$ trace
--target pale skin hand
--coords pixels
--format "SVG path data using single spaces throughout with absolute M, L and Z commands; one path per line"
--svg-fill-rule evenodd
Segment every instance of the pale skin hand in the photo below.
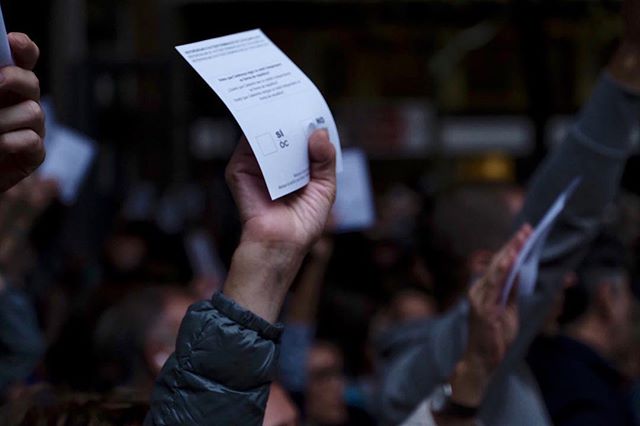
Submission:
M 451 379 L 452 401 L 465 406 L 476 407 L 480 405 L 492 374 L 503 359 L 509 347 L 517 335 L 518 325 L 517 288 L 512 289 L 506 306 L 502 306 L 501 299 L 507 276 L 518 255 L 532 231 L 530 225 L 524 225 L 512 239 L 494 256 L 486 274 L 469 290 L 468 297 L 470 306 L 469 319 L 469 339 L 468 346 Z
M 44 115 L 40 105 L 40 88 L 38 79 L 32 71 L 39 57 L 39 50 L 35 43 L 24 34 L 18 33 L 10 33 L 8 37 L 14 60 L 16 65 L 0 69 L 0 191 L 5 191 L 32 173 L 44 161 L 45 153 L 43 139 L 45 134 Z
M 336 190 L 336 177 L 335 172 L 336 152 L 325 131 L 317 131 L 310 137 L 309 144 L 310 172 L 311 180 L 308 185 L 294 193 L 274 201 L 270 198 L 257 162 L 246 140 L 241 140 L 227 168 L 226 177 L 240 214 L 242 233 L 240 243 L 234 254 L 228 277 L 224 287 L 224 293 L 243 307 L 271 322 L 276 321 L 286 294 L 300 266 L 302 260 L 312 245 L 322 234 L 335 198 Z

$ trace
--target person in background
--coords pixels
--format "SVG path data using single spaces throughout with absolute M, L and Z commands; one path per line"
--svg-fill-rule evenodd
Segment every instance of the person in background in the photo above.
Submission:
M 482 404 L 471 408 L 480 410 L 480 418 L 487 424 L 545 425 L 551 423 L 535 380 L 524 362 L 529 345 L 541 329 L 558 294 L 563 288 L 565 275 L 580 263 L 590 242 L 597 234 L 605 211 L 615 197 L 626 160 L 630 154 L 640 110 L 640 0 L 624 0 L 622 16 L 626 24 L 623 40 L 563 144 L 551 153 L 534 176 L 519 220 L 536 224 L 560 192 L 577 176 L 583 177 L 581 183 L 553 228 L 542 254 L 540 273 L 535 293 L 521 301 L 521 325 L 519 335 L 493 378 Z M 381 381 L 380 414 L 386 424 L 397 424 L 405 420 L 417 406 L 435 390 L 449 379 L 466 346 L 468 326 L 468 313 L 465 302 L 459 302 L 438 319 L 424 323 L 422 327 L 404 330 L 406 338 L 394 351 L 390 351 L 386 364 L 380 371 Z
M 371 418 L 362 410 L 355 407 L 348 406 L 344 398 L 347 382 L 344 372 L 343 354 L 339 347 L 329 342 L 323 341 L 316 341 L 311 348 L 307 360 L 307 382 L 304 397 L 304 403 L 305 425 L 312 426 L 365 426 L 375 424 Z
M 333 242 L 330 236 L 324 235 L 313 246 L 306 258 L 286 304 L 283 321 L 284 325 L 279 363 L 279 379 L 285 388 L 299 399 L 304 392 L 307 381 L 307 360 L 315 338 L 318 306 L 320 301 L 320 295 L 324 285 L 326 270 L 333 251 Z
M 478 406 L 485 396 L 492 376 L 513 342 L 518 332 L 518 316 L 517 285 L 511 289 L 506 305 L 502 306 L 502 297 L 509 273 L 532 231 L 530 225 L 524 225 L 520 230 L 491 260 L 487 271 L 470 289 L 467 296 L 469 307 L 468 342 L 464 353 L 458 362 L 446 386 L 439 389 L 404 422 L 402 426 L 434 426 L 473 425 L 477 424 L 477 412 L 468 407 Z
M 363 410 L 348 405 L 345 399 L 347 380 L 344 371 L 344 358 L 342 350 L 336 345 L 316 338 L 317 311 L 324 282 L 326 270 L 333 252 L 333 240 L 326 234 L 316 242 L 307 257 L 288 300 L 285 312 L 279 367 L 279 378 L 293 397 L 301 411 L 304 425 L 372 425 L 372 421 Z
M 628 389 L 629 378 L 624 376 L 622 370 L 624 360 L 629 358 L 628 350 L 632 349 L 632 318 L 634 299 L 630 286 L 630 275 L 624 261 L 625 253 L 624 246 L 615 239 L 604 234 L 595 240 L 588 255 L 577 270 L 577 283 L 565 291 L 564 309 L 560 318 L 562 325 L 561 332 L 554 336 L 539 337 L 533 344 L 527 359 L 538 382 L 554 426 L 582 425 L 634 425 Z
M 179 287 L 161 286 L 149 286 L 129 293 L 126 298 L 104 312 L 98 322 L 95 334 L 95 345 L 100 381 L 106 388 L 148 396 L 162 367 L 174 350 L 180 324 L 189 306 L 197 300 L 189 292 Z

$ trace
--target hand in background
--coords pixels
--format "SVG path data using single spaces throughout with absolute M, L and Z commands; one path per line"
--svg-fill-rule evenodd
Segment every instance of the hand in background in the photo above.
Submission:
M 0 69 L 0 191 L 5 191 L 32 173 L 44 161 L 45 153 L 43 139 L 45 134 L 44 115 L 40 105 L 40 88 L 38 79 L 32 71 L 39 57 L 39 50 L 35 43 L 24 34 L 18 33 L 11 33 L 8 37 L 14 60 L 16 65 Z
M 501 298 L 508 274 L 522 248 L 532 232 L 530 225 L 524 225 L 518 232 L 494 257 L 485 275 L 469 290 L 468 297 L 470 306 L 468 347 L 462 359 L 458 364 L 451 382 L 453 394 L 452 401 L 467 406 L 476 407 L 480 405 L 491 376 L 504 357 L 510 345 L 516 337 L 518 330 L 517 286 L 512 289 L 506 306 L 502 306 Z

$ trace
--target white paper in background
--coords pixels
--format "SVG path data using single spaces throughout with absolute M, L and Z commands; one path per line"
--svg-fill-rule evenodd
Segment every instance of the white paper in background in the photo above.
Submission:
M 76 200 L 79 189 L 95 157 L 97 149 L 94 142 L 81 134 L 63 126 L 56 126 L 55 132 L 47 137 L 47 154 L 44 162 L 38 171 L 41 176 L 55 179 L 59 185 L 61 201 L 66 204 L 71 204 Z
M 8 40 L 7 33 L 2 11 L 1 6 L 0 7 L 0 68 L 14 64 Z
M 176 47 L 178 51 L 224 102 L 241 127 L 251 146 L 264 176 L 271 198 L 275 200 L 304 186 L 309 182 L 308 137 L 316 128 L 326 128 L 337 152 L 337 170 L 342 171 L 342 164 L 339 138 L 334 119 L 324 98 L 308 77 L 259 29 L 249 31 Z
M 198 278 L 215 278 L 219 283 L 223 282 L 226 275 L 225 269 L 219 257 L 214 243 L 207 232 L 201 229 L 189 233 L 185 238 L 185 246 L 188 258 L 194 274 Z
M 332 211 L 335 224 L 335 231 L 340 232 L 347 232 L 363 230 L 372 227 L 376 218 L 370 177 L 367 159 L 363 151 L 359 149 L 348 149 L 343 152 L 343 171 L 337 178 L 337 197 Z
M 505 305 L 516 279 L 518 279 L 518 289 L 519 295 L 529 295 L 533 293 L 537 279 L 539 261 L 547 238 L 556 220 L 565 207 L 568 200 L 580 183 L 581 178 L 575 178 L 568 186 L 558 197 L 537 226 L 530 237 L 525 244 L 514 264 L 508 276 L 502 295 L 502 304 Z

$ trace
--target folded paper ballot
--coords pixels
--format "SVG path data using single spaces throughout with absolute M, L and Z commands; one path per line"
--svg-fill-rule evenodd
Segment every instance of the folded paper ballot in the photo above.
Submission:
M 326 102 L 314 84 L 260 29 L 244 32 L 176 47 L 178 51 L 223 101 L 237 121 L 247 138 L 256 157 L 272 199 L 276 199 L 303 187 L 309 182 L 308 137 L 315 129 L 322 128 L 327 130 L 337 152 L 337 169 L 341 172 L 342 162 L 339 137 L 333 116 Z
M 362 150 L 353 148 L 343 151 L 343 161 L 344 171 L 337 177 L 337 194 L 332 214 L 336 232 L 349 232 L 365 230 L 372 227 L 375 222 L 375 215 L 374 202 L 368 165 L 366 155 Z
M 0 5 L 0 68 L 14 64 L 11 53 L 10 46 L 8 41 L 6 27 L 4 21 L 3 13 Z
M 536 227 L 522 249 L 508 276 L 502 295 L 502 304 L 505 305 L 515 282 L 518 278 L 518 291 L 520 295 L 528 295 L 533 293 L 537 278 L 539 262 L 546 240 L 558 217 L 565 207 L 568 200 L 580 183 L 581 178 L 575 178 L 559 196 Z

